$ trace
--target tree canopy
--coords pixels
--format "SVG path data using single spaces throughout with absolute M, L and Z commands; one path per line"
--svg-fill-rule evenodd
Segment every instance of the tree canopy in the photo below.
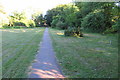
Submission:
M 48 10 L 46 15 L 45 18 L 47 21 L 48 25 L 55 28 L 64 29 L 69 33 L 70 30 L 72 33 L 73 34 L 79 33 L 81 32 L 77 32 L 82 30 L 85 31 L 96 32 L 103 33 L 116 32 L 118 31 L 118 27 L 120 15 L 120 12 L 118 11 L 120 8 L 119 6 L 116 6 L 114 2 L 76 2 L 72 4 L 70 4 L 60 5 L 50 10 Z M 79 28 L 80 30 L 78 30 Z

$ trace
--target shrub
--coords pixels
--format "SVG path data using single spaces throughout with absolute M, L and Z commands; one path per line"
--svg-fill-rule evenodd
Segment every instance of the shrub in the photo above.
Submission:
M 8 28 L 9 27 L 8 24 L 5 24 L 1 26 L 4 28 Z
M 14 22 L 13 25 L 16 26 L 26 26 L 26 24 L 22 22 Z
M 11 26 L 5 25 L 3 25 L 2 28 L 11 28 Z
M 23 26 L 14 26 L 11 28 L 19 28 L 17 29 L 22 28 L 23 28 Z
M 64 35 L 67 36 L 74 36 L 74 32 L 73 29 L 68 29 L 64 31 Z
M 65 30 L 64 34 L 66 35 L 64 36 L 76 36 L 83 37 L 82 31 L 81 31 L 80 27 L 70 27 L 66 30 Z

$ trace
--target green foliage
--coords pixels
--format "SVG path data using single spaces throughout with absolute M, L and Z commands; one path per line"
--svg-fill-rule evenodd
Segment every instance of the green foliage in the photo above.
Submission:
M 120 28 L 120 19 L 115 23 L 116 24 L 112 26 L 114 30 L 114 31 L 118 31 Z
M 16 29 L 25 28 L 27 28 L 25 26 L 14 26 L 10 28 Z
M 10 20 L 11 18 L 14 22 L 23 20 L 27 19 L 25 12 L 18 12 L 16 11 L 11 14 L 13 15 L 10 15 Z
M 53 18 L 57 16 L 58 17 L 59 15 L 60 18 L 59 19 L 64 22 L 64 18 L 60 15 L 64 15 L 64 8 L 68 7 L 67 6 L 66 4 L 64 5 L 59 5 L 56 7 L 50 10 L 48 10 L 46 15 L 45 16 L 46 21 L 47 19 L 47 23 L 50 27 L 51 26 L 51 22 L 55 19 Z
M 35 22 L 32 20 L 28 20 L 27 25 L 27 27 L 35 27 Z
M 81 12 L 80 12 L 82 16 L 83 17 L 84 17 L 92 11 L 94 7 L 93 8 L 94 4 L 93 2 L 84 2 L 82 3 L 76 3 L 76 5 L 80 8 Z
M 68 14 L 65 19 L 66 21 L 67 24 L 68 22 L 68 26 L 74 26 L 75 28 L 76 24 L 76 17 L 75 13 L 70 13 L 72 14 Z
M 52 10 L 47 11 L 46 19 L 48 24 L 51 25 L 55 27 L 55 23 L 61 24 L 59 23 L 62 22 L 65 24 L 63 25 L 67 25 L 61 29 L 65 29 L 69 27 L 67 26 L 73 26 L 74 25 L 75 26 L 76 21 L 76 17 L 75 13 L 79 10 L 77 7 L 72 4 L 67 4 L 65 5 L 60 5 L 55 8 L 51 9 Z
M 120 14 L 119 11 L 120 10 L 119 7 L 115 6 L 114 2 L 75 2 L 75 5 L 72 4 L 60 5 L 48 11 L 47 10 L 47 15 L 45 16 L 45 20 L 46 19 L 48 24 L 53 27 L 56 28 L 56 27 L 62 29 L 68 29 L 65 33 L 70 33 L 71 36 L 72 32 L 70 29 L 67 28 L 70 27 L 71 27 L 72 30 L 72 27 L 77 29 L 77 27 L 82 27 L 83 29 L 84 30 L 92 32 L 97 32 L 101 33 L 106 32 L 117 32 L 118 30 L 118 18 L 120 18 L 119 15 Z
M 61 21 L 58 21 L 56 25 L 57 28 L 61 29 L 65 29 L 66 28 L 66 24 Z
M 51 24 L 52 27 L 56 27 L 60 29 L 66 29 L 67 27 L 67 26 L 65 22 L 63 22 L 63 20 L 62 16 L 58 15 L 56 16 L 54 16 Z
M 80 12 L 77 12 L 76 15 L 76 26 L 81 27 L 82 15 Z
M 101 12 L 97 12 L 99 13 L 90 13 L 85 17 L 84 17 L 81 25 L 84 29 L 85 30 L 89 30 L 93 32 L 102 32 L 106 30 L 105 23 L 106 19 L 103 13 Z
M 83 37 L 83 34 L 79 26 L 78 28 L 75 27 L 69 27 L 68 29 L 64 31 L 65 36 L 72 36 Z
M 14 22 L 13 25 L 16 26 L 26 26 L 26 24 L 22 22 Z
M 32 20 L 25 20 L 21 21 L 17 22 L 19 21 L 15 22 L 13 22 L 13 26 L 17 26 L 28 27 L 35 27 L 35 22 Z
M 110 28 L 105 31 L 105 33 L 114 33 L 119 31 L 120 29 L 120 20 L 117 20 L 119 21 L 115 21 L 117 22 Z
M 42 12 L 41 14 L 41 11 L 35 11 L 31 16 L 33 20 L 34 20 L 40 16 L 41 16 Z
M 27 19 L 25 12 L 16 12 L 18 11 L 14 12 L 13 11 L 12 15 L 9 16 L 9 25 L 7 26 L 13 26 L 14 27 L 18 26 L 25 27 L 35 27 L 35 22 L 33 20 Z M 4 25 L 4 27 L 5 27 L 5 26 Z
M 26 23 L 25 22 L 27 19 L 25 12 L 18 12 L 16 11 L 12 13 L 13 14 L 9 16 L 9 26 L 26 26 Z
M 77 25 L 79 26 L 81 25 L 84 29 L 85 30 L 92 32 L 103 32 L 107 31 L 109 32 L 114 31 L 113 26 L 116 22 L 117 21 L 113 19 L 117 19 L 119 18 L 118 13 L 119 15 L 118 9 L 113 2 L 90 2 L 84 3 L 84 2 L 82 3 L 78 2 L 74 4 L 79 7 L 78 8 L 80 9 L 79 13 L 75 14 L 77 15 Z M 112 22 L 113 21 L 115 22 Z
M 73 28 L 71 29 L 71 28 L 64 31 L 65 36 L 74 36 L 74 29 Z
M 0 28 L 2 28 L 4 26 L 9 24 L 9 21 L 7 17 L 8 17 L 4 9 L 4 7 L 0 2 Z
M 53 28 L 57 26 L 56 25 L 58 21 L 57 19 L 54 19 L 51 24 L 51 28 L 52 26 Z
M 37 27 L 42 26 L 44 25 L 45 19 L 44 19 L 42 14 L 40 13 L 34 13 L 32 16 L 32 20 L 34 20 L 35 24 Z
M 54 27 L 56 26 L 57 20 L 53 20 L 51 24 L 51 27 L 55 28 Z

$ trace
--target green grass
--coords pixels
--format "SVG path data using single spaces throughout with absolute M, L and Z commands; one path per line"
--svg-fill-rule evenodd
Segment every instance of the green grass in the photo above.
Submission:
M 2 32 L 0 30 L 0 80 L 2 79 L 2 37 L 1 39 L 2 35 Z
M 71 78 L 114 78 L 118 77 L 118 55 L 117 34 L 101 35 L 102 34 L 92 33 L 84 33 L 84 37 L 83 38 L 69 37 L 65 37 L 63 34 L 63 30 L 51 29 L 49 30 L 53 43 L 54 49 L 60 65 L 61 65 L 64 75 Z
M 2 33 L 2 73 L 3 71 L 2 77 L 5 78 L 27 78 L 27 74 L 29 69 L 28 69 L 32 62 L 35 57 L 35 55 L 37 52 L 39 46 L 38 46 L 42 38 L 43 34 L 44 28 L 30 28 L 26 29 L 1 29 Z

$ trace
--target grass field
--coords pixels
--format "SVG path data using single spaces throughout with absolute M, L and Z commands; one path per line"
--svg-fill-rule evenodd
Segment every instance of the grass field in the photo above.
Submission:
M 32 60 L 33 60 L 36 53 L 38 49 L 38 46 L 42 38 L 43 34 L 44 28 L 31 28 L 27 29 L 1 29 L 2 33 L 2 73 L 3 71 L 2 76 L 4 78 L 27 78 L 28 67 L 31 65 Z
M 0 79 L 2 79 L 2 37 L 1 39 L 2 35 L 2 31 L 0 31 Z
M 59 61 L 59 63 L 62 67 L 63 73 L 67 76 L 71 78 L 78 78 L 76 77 L 83 78 L 114 78 L 118 77 L 118 47 L 117 35 L 115 34 L 104 35 L 93 33 L 84 33 L 84 37 L 83 38 L 69 37 L 65 37 L 63 34 L 63 30 L 50 29 L 49 31 L 51 36 L 56 54 Z

